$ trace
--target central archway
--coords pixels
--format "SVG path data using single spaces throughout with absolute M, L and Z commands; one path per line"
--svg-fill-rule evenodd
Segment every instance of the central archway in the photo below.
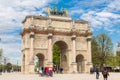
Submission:
M 58 66 L 59 68 L 63 68 L 63 72 L 66 73 L 68 68 L 67 63 L 68 65 L 67 56 L 67 51 L 68 47 L 66 43 L 63 41 L 58 41 L 56 42 L 55 42 L 53 46 L 53 64 Z M 55 62 L 56 58 L 58 62 L 59 61 L 57 65 Z M 54 50 L 56 47 L 57 49 L 57 51 Z M 58 61 L 58 59 L 59 59 L 59 60 Z

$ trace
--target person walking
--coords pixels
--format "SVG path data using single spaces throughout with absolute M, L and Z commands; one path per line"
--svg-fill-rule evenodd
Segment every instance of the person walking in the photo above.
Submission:
M 2 75 L 2 69 L 0 69 L 0 75 Z
M 60 68 L 60 74 L 62 74 L 63 70 L 63 68 Z
M 109 75 L 109 74 L 106 68 L 102 71 L 102 73 L 104 80 L 108 80 L 107 79 Z
M 99 71 L 97 67 L 95 71 L 96 73 L 96 79 L 99 79 Z
M 44 76 L 42 74 L 42 70 L 40 66 L 39 72 L 40 76 Z

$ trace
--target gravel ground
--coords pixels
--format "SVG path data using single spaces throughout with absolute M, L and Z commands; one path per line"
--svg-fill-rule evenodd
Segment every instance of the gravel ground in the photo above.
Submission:
M 103 80 L 103 77 L 101 73 L 100 72 L 100 76 L 99 79 L 96 79 L 95 74 L 91 74 L 93 75 L 89 74 L 54 74 L 53 77 L 45 77 L 47 76 L 42 77 L 37 74 L 33 74 L 27 75 L 29 74 L 15 73 L 2 73 L 2 75 L 0 75 L 0 80 Z M 108 78 L 108 80 L 120 80 L 120 73 L 109 73 L 110 75 Z

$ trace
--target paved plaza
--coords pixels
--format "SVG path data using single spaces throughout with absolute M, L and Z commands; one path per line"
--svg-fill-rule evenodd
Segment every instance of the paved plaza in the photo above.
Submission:
M 40 77 L 38 74 L 24 75 L 21 73 L 2 73 L 4 74 L 0 75 L 0 80 L 103 80 L 102 74 L 100 72 L 100 78 L 98 79 L 95 78 L 95 74 L 90 75 L 92 74 L 54 74 L 54 76 L 52 77 Z M 120 73 L 110 73 L 110 77 L 109 75 L 108 80 L 120 80 Z

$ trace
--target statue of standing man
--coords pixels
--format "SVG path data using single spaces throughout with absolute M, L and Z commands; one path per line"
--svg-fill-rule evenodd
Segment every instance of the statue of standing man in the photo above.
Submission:
M 68 10 L 66 9 L 64 9 L 65 16 L 68 17 Z

